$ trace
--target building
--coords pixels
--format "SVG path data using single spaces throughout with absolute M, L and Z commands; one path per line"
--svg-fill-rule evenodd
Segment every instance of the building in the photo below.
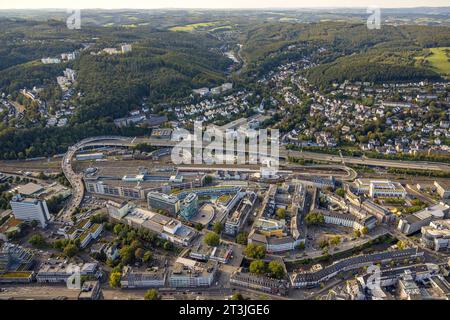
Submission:
M 440 203 L 424 209 L 420 211 L 413 214 L 407 215 L 400 219 L 397 228 L 398 230 L 407 235 L 409 235 L 418 231 L 423 227 L 429 225 L 431 221 L 444 219 L 450 210 L 450 206 L 443 203 Z
M 442 199 L 450 199 L 450 184 L 446 182 L 440 181 L 435 181 L 434 184 L 435 187 L 437 192 Z
M 116 219 L 121 219 L 129 213 L 130 207 L 129 203 L 126 201 L 119 203 L 109 200 L 106 204 L 107 210 L 109 215 Z
M 100 283 L 99 281 L 85 281 L 82 286 L 81 290 L 78 296 L 78 300 L 99 300 L 99 297 L 100 299 L 102 293 Z
M 34 255 L 32 251 L 23 247 L 6 242 L 5 242 L 0 249 L 0 272 L 4 272 L 8 271 L 13 272 L 20 270 L 29 270 L 33 266 L 34 262 Z
M 280 295 L 287 295 L 289 288 L 289 282 L 285 280 L 280 280 L 271 278 L 264 276 L 260 276 L 239 270 L 234 272 L 231 276 L 230 281 L 230 285 L 234 287 L 248 288 L 248 289 L 260 291 L 271 294 Z
M 36 277 L 37 283 L 66 283 L 69 278 L 73 275 L 78 272 L 82 276 L 88 276 L 97 278 L 100 278 L 102 274 L 99 270 L 97 263 L 86 263 L 78 265 L 74 264 L 69 264 L 65 261 L 54 260 L 50 260 L 43 263 L 40 267 L 37 273 Z
M 381 197 L 382 198 L 405 198 L 407 194 L 406 190 L 401 184 L 397 182 L 393 182 L 389 180 L 380 180 L 360 179 L 355 180 L 355 186 L 357 193 L 361 193 L 368 194 L 370 197 L 375 198 Z
M 387 224 L 392 223 L 396 220 L 396 217 L 390 211 L 383 207 L 370 200 L 364 200 L 360 208 L 366 211 L 373 215 L 378 221 L 378 222 Z
M 151 134 L 151 138 L 156 139 L 165 140 L 169 140 L 171 139 L 173 130 L 171 129 L 153 129 Z
M 366 228 L 369 230 L 373 229 L 376 225 L 377 221 L 374 216 L 367 216 L 363 218 L 359 218 L 351 214 L 345 214 L 329 212 L 323 212 L 324 219 L 326 224 L 332 224 L 346 227 L 361 231 L 362 229 Z
M 180 201 L 178 197 L 157 192 L 149 192 L 147 195 L 148 208 L 158 210 L 163 210 L 171 215 L 175 217 L 179 213 L 180 209 Z
M 425 226 L 421 228 L 422 237 L 421 242 L 427 247 L 437 251 L 450 248 L 450 220 L 437 220 L 431 222 L 429 226 Z
M 318 286 L 319 284 L 327 281 L 339 274 L 339 273 L 361 268 L 372 265 L 376 263 L 395 261 L 414 258 L 423 256 L 423 252 L 419 252 L 416 247 L 412 249 L 394 251 L 387 251 L 365 255 L 359 255 L 337 261 L 330 265 L 317 271 L 311 271 L 296 273 L 293 274 L 291 278 L 291 285 L 295 288 L 309 288 Z
M 18 187 L 18 193 L 25 197 L 35 196 L 44 191 L 44 187 L 40 185 L 33 183 L 28 183 L 28 184 L 21 186 Z
M 232 246 L 222 244 L 217 247 L 211 247 L 200 242 L 199 244 L 190 250 L 189 257 L 193 259 L 205 262 L 210 260 L 225 264 L 227 263 L 231 257 L 232 253 Z
M 105 158 L 103 153 L 92 153 L 90 154 L 80 154 L 76 155 L 76 160 L 79 161 L 83 161 L 96 160 Z
M 181 217 L 188 221 L 189 221 L 191 217 L 195 215 L 198 211 L 198 196 L 194 193 L 190 193 L 181 203 L 181 208 L 179 214 Z
M 178 245 L 188 246 L 196 236 L 197 232 L 193 229 L 182 224 L 179 220 L 146 210 L 139 208 L 134 208 L 121 220 L 131 226 L 137 228 L 145 228 L 156 234 L 163 239 Z
M 14 216 L 16 219 L 30 222 L 35 221 L 39 222 L 42 228 L 46 227 L 50 219 L 50 215 L 48 210 L 47 205 L 45 200 L 41 200 L 28 198 L 24 198 L 19 195 L 13 197 L 10 203 Z
M 121 46 L 121 50 L 123 54 L 125 54 L 131 52 L 132 52 L 132 45 L 128 44 L 125 44 Z
M 224 233 L 228 235 L 234 236 L 238 234 L 243 227 L 249 215 L 253 209 L 254 205 L 256 201 L 257 197 L 256 193 L 252 192 L 247 192 L 245 195 L 240 201 L 237 207 L 232 213 L 226 220 L 224 229 Z
M 166 278 L 166 271 L 162 269 L 155 268 L 149 271 L 137 271 L 128 266 L 126 266 L 123 271 L 120 283 L 122 288 L 130 289 L 139 288 L 160 288 L 165 286 Z
M 218 272 L 217 262 L 212 261 L 205 263 L 198 262 L 190 259 L 182 258 L 178 258 L 169 274 L 168 281 L 170 287 L 175 288 L 185 288 L 208 287 L 212 285 Z

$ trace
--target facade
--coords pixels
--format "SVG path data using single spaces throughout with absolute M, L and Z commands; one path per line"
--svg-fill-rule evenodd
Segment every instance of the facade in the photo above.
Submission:
M 377 197 L 386 198 L 405 198 L 407 194 L 406 190 L 400 183 L 387 180 L 380 180 L 360 179 L 355 180 L 355 185 L 357 193 L 361 193 L 368 194 L 372 198 L 379 198 Z
M 325 282 L 342 272 L 356 269 L 372 265 L 375 263 L 386 262 L 396 260 L 401 260 L 419 257 L 423 255 L 423 252 L 419 252 L 415 247 L 414 249 L 410 249 L 394 251 L 388 251 L 365 255 L 354 256 L 346 259 L 340 260 L 318 271 L 308 272 L 294 273 L 291 278 L 291 285 L 295 288 L 305 288 L 318 286 L 321 283 Z
M 82 286 L 81 290 L 78 297 L 78 300 L 98 300 L 100 297 L 102 292 L 101 289 L 100 282 L 98 281 L 85 281 Z
M 134 271 L 131 267 L 127 266 L 123 270 L 120 283 L 122 288 L 130 289 L 133 288 L 160 288 L 165 286 L 166 278 L 166 274 L 165 270 L 161 270 L 157 269 L 150 271 Z
M 235 271 L 232 275 L 230 279 L 230 283 L 232 286 L 246 288 L 254 290 L 260 291 L 271 294 L 282 295 L 287 295 L 289 288 L 289 282 L 285 280 L 272 279 L 268 277 L 255 275 L 250 273 L 246 273 L 239 271 Z
M 375 217 L 371 216 L 367 216 L 360 219 L 353 215 L 349 214 L 344 214 L 328 212 L 323 213 L 325 223 L 331 224 L 338 225 L 354 229 L 355 230 L 360 230 L 366 227 L 370 230 L 376 226 L 377 221 Z
M 185 218 L 184 219 L 189 221 L 191 217 L 195 215 L 197 213 L 198 209 L 198 197 L 195 193 L 191 193 L 186 198 L 185 197 L 181 203 L 181 208 L 179 213 L 181 217 Z
M 450 184 L 445 182 L 440 181 L 442 182 L 435 181 L 434 184 L 435 187 L 437 192 L 442 199 L 450 199 Z
M 450 248 L 450 220 L 437 220 L 431 222 L 429 226 L 422 227 L 421 231 L 422 235 L 421 242 L 427 247 L 432 249 L 436 251 L 443 250 Z
M 119 203 L 112 201 L 108 201 L 106 205 L 108 212 L 109 215 L 117 219 L 121 219 L 122 218 L 127 214 L 130 209 L 130 204 L 129 206 L 128 202 L 123 202 Z
M 370 200 L 366 200 L 362 202 L 361 208 L 365 210 L 374 216 L 378 221 L 378 222 L 387 224 L 392 223 L 394 222 L 396 218 L 390 211 L 383 207 Z
M 103 153 L 93 153 L 91 154 L 82 154 L 76 155 L 76 159 L 77 161 L 81 161 L 96 160 L 105 158 Z
M 148 208 L 153 209 L 158 209 L 163 210 L 169 213 L 170 215 L 175 217 L 180 211 L 180 200 L 175 196 L 165 194 L 156 192 L 149 192 L 147 195 Z
M 42 264 L 37 272 L 36 279 L 38 283 L 54 283 L 67 282 L 68 278 L 77 272 L 79 272 L 81 276 L 90 276 L 98 278 L 102 275 L 100 274 L 97 263 L 87 263 L 79 265 L 69 264 L 64 261 L 51 260 Z
M 399 220 L 397 228 L 398 230 L 407 235 L 409 235 L 418 231 L 423 227 L 429 225 L 432 221 L 436 220 L 440 220 L 444 218 L 450 211 L 450 206 L 443 203 L 440 203 L 420 211 L 413 214 L 408 215 Z
M 46 227 L 48 222 L 50 219 L 50 215 L 48 210 L 47 205 L 45 200 L 40 200 L 28 198 L 23 198 L 18 195 L 13 197 L 10 203 L 15 218 L 19 220 L 28 221 L 38 221 L 43 229 Z
M 233 236 L 237 235 L 244 225 L 246 221 L 254 206 L 257 196 L 254 192 L 250 192 L 245 195 L 240 201 L 236 209 L 226 220 L 224 230 L 225 234 Z
M 217 263 L 215 262 L 201 263 L 193 260 L 182 258 L 178 258 L 173 268 L 169 273 L 169 279 L 168 277 L 169 286 L 173 288 L 208 287 L 212 285 L 217 274 L 218 270 Z

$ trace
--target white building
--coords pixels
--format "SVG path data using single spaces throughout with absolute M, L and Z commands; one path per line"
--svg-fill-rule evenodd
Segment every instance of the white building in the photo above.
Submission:
M 50 219 L 50 216 L 45 199 L 44 201 L 28 198 L 24 198 L 18 195 L 14 197 L 10 202 L 11 207 L 14 215 L 16 219 L 26 221 L 37 221 L 40 223 L 41 227 L 46 228 L 47 224 Z
M 358 193 L 362 193 L 367 194 L 371 197 L 374 198 L 380 197 L 385 198 L 405 198 L 407 194 L 406 190 L 400 183 L 387 180 L 380 180 L 360 179 L 355 180 L 355 186 Z
M 450 247 L 450 220 L 438 220 L 431 222 L 429 226 L 422 227 L 421 231 L 422 235 L 421 242 L 426 246 L 437 251 L 448 248 Z
M 418 212 L 406 216 L 399 221 L 397 229 L 403 233 L 408 235 L 418 231 L 423 227 L 428 225 L 432 221 L 444 219 L 450 210 L 450 206 L 443 203 L 440 203 L 433 206 L 424 209 Z
M 128 44 L 125 44 L 121 46 L 122 53 L 125 54 L 131 52 L 132 52 L 132 45 Z

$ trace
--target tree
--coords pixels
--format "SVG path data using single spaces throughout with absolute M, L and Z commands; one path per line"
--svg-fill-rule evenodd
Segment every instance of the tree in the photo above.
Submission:
M 305 248 L 305 243 L 304 242 L 300 242 L 297 247 L 298 250 L 304 250 Z
M 340 197 L 344 197 L 345 193 L 345 190 L 343 188 L 339 188 L 337 189 L 336 190 L 336 194 L 340 196 Z
M 361 231 L 356 229 L 353 231 L 353 235 L 356 237 L 360 237 L 361 235 Z
M 138 247 L 135 251 L 134 256 L 135 254 L 135 257 L 141 260 L 142 260 L 144 256 L 144 252 L 143 249 L 139 248 Z
M 119 251 L 119 252 L 121 259 L 122 264 L 125 265 L 132 263 L 135 257 L 134 254 L 135 249 L 133 249 L 133 247 L 128 245 L 124 245 Z
M 244 300 L 244 298 L 242 294 L 238 292 L 234 294 L 233 294 L 230 299 L 231 300 L 236 301 L 240 300 Z
M 249 269 L 250 272 L 256 274 L 264 274 L 266 269 L 266 267 L 264 261 L 260 260 L 256 260 L 251 262 Z
M 239 244 L 243 245 L 247 245 L 248 237 L 248 233 L 244 232 L 242 232 L 238 234 L 236 238 L 236 242 Z
M 340 244 L 341 242 L 341 237 L 339 236 L 335 236 L 333 237 L 329 240 L 329 244 L 333 246 L 336 246 Z
M 205 243 L 209 246 L 213 247 L 217 247 L 220 243 L 220 237 L 217 233 L 213 232 L 209 232 L 209 233 L 205 235 L 204 240 Z
M 143 258 L 143 262 L 147 263 L 151 261 L 152 257 L 153 256 L 151 251 L 146 251 L 144 254 Z
M 207 185 L 211 184 L 213 180 L 213 177 L 208 175 L 204 178 L 204 184 Z
M 406 242 L 399 240 L 396 245 L 398 246 L 396 247 L 400 250 L 402 250 L 406 249 L 407 245 Z
M 266 254 L 266 250 L 264 246 L 259 246 L 251 243 L 250 245 L 249 243 L 244 251 L 244 253 L 247 257 L 255 259 L 262 259 L 264 258 Z
M 276 214 L 279 219 L 285 219 L 286 217 L 286 209 L 284 208 L 279 208 L 276 210 Z
M 78 253 L 79 249 L 78 248 L 75 244 L 70 243 L 66 245 L 63 252 L 64 252 L 65 255 L 70 258 L 74 256 Z
M 271 276 L 277 279 L 281 279 L 284 277 L 285 273 L 283 265 L 278 261 L 274 260 L 272 262 L 271 260 L 268 266 L 268 269 Z
M 317 212 L 311 212 L 306 215 L 305 220 L 308 225 L 320 225 L 324 223 L 325 221 L 324 217 L 321 213 Z
M 109 285 L 114 288 L 118 288 L 120 285 L 121 276 L 121 272 L 116 271 L 112 271 L 109 278 Z
M 38 248 L 41 247 L 45 246 L 46 242 L 44 238 L 41 234 L 35 234 L 28 240 L 29 244 L 33 245 L 33 246 Z
M 369 230 L 367 227 L 363 227 L 361 230 L 361 234 L 364 235 L 368 234 Z
M 144 296 L 144 300 L 161 300 L 161 296 L 160 296 L 158 291 L 155 289 L 151 289 L 147 291 Z
M 220 233 L 222 232 L 224 228 L 223 224 L 218 221 L 215 223 L 214 223 L 213 227 L 213 231 L 218 234 L 222 234 Z
M 113 229 L 115 234 L 118 235 L 120 234 L 122 230 L 122 226 L 120 224 L 116 224 L 114 227 L 114 229 Z

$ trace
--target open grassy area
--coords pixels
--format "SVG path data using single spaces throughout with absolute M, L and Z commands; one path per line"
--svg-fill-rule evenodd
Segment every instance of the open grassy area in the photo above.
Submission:
M 417 60 L 427 60 L 431 68 L 443 75 L 450 76 L 450 47 L 439 47 L 437 48 L 431 48 L 426 51 L 430 53 L 430 55 L 418 57 Z
M 173 27 L 168 30 L 172 31 L 191 31 L 195 30 L 199 28 L 210 27 L 216 26 L 219 23 L 217 22 L 202 22 L 204 23 L 187 24 L 189 25 L 179 26 Z

